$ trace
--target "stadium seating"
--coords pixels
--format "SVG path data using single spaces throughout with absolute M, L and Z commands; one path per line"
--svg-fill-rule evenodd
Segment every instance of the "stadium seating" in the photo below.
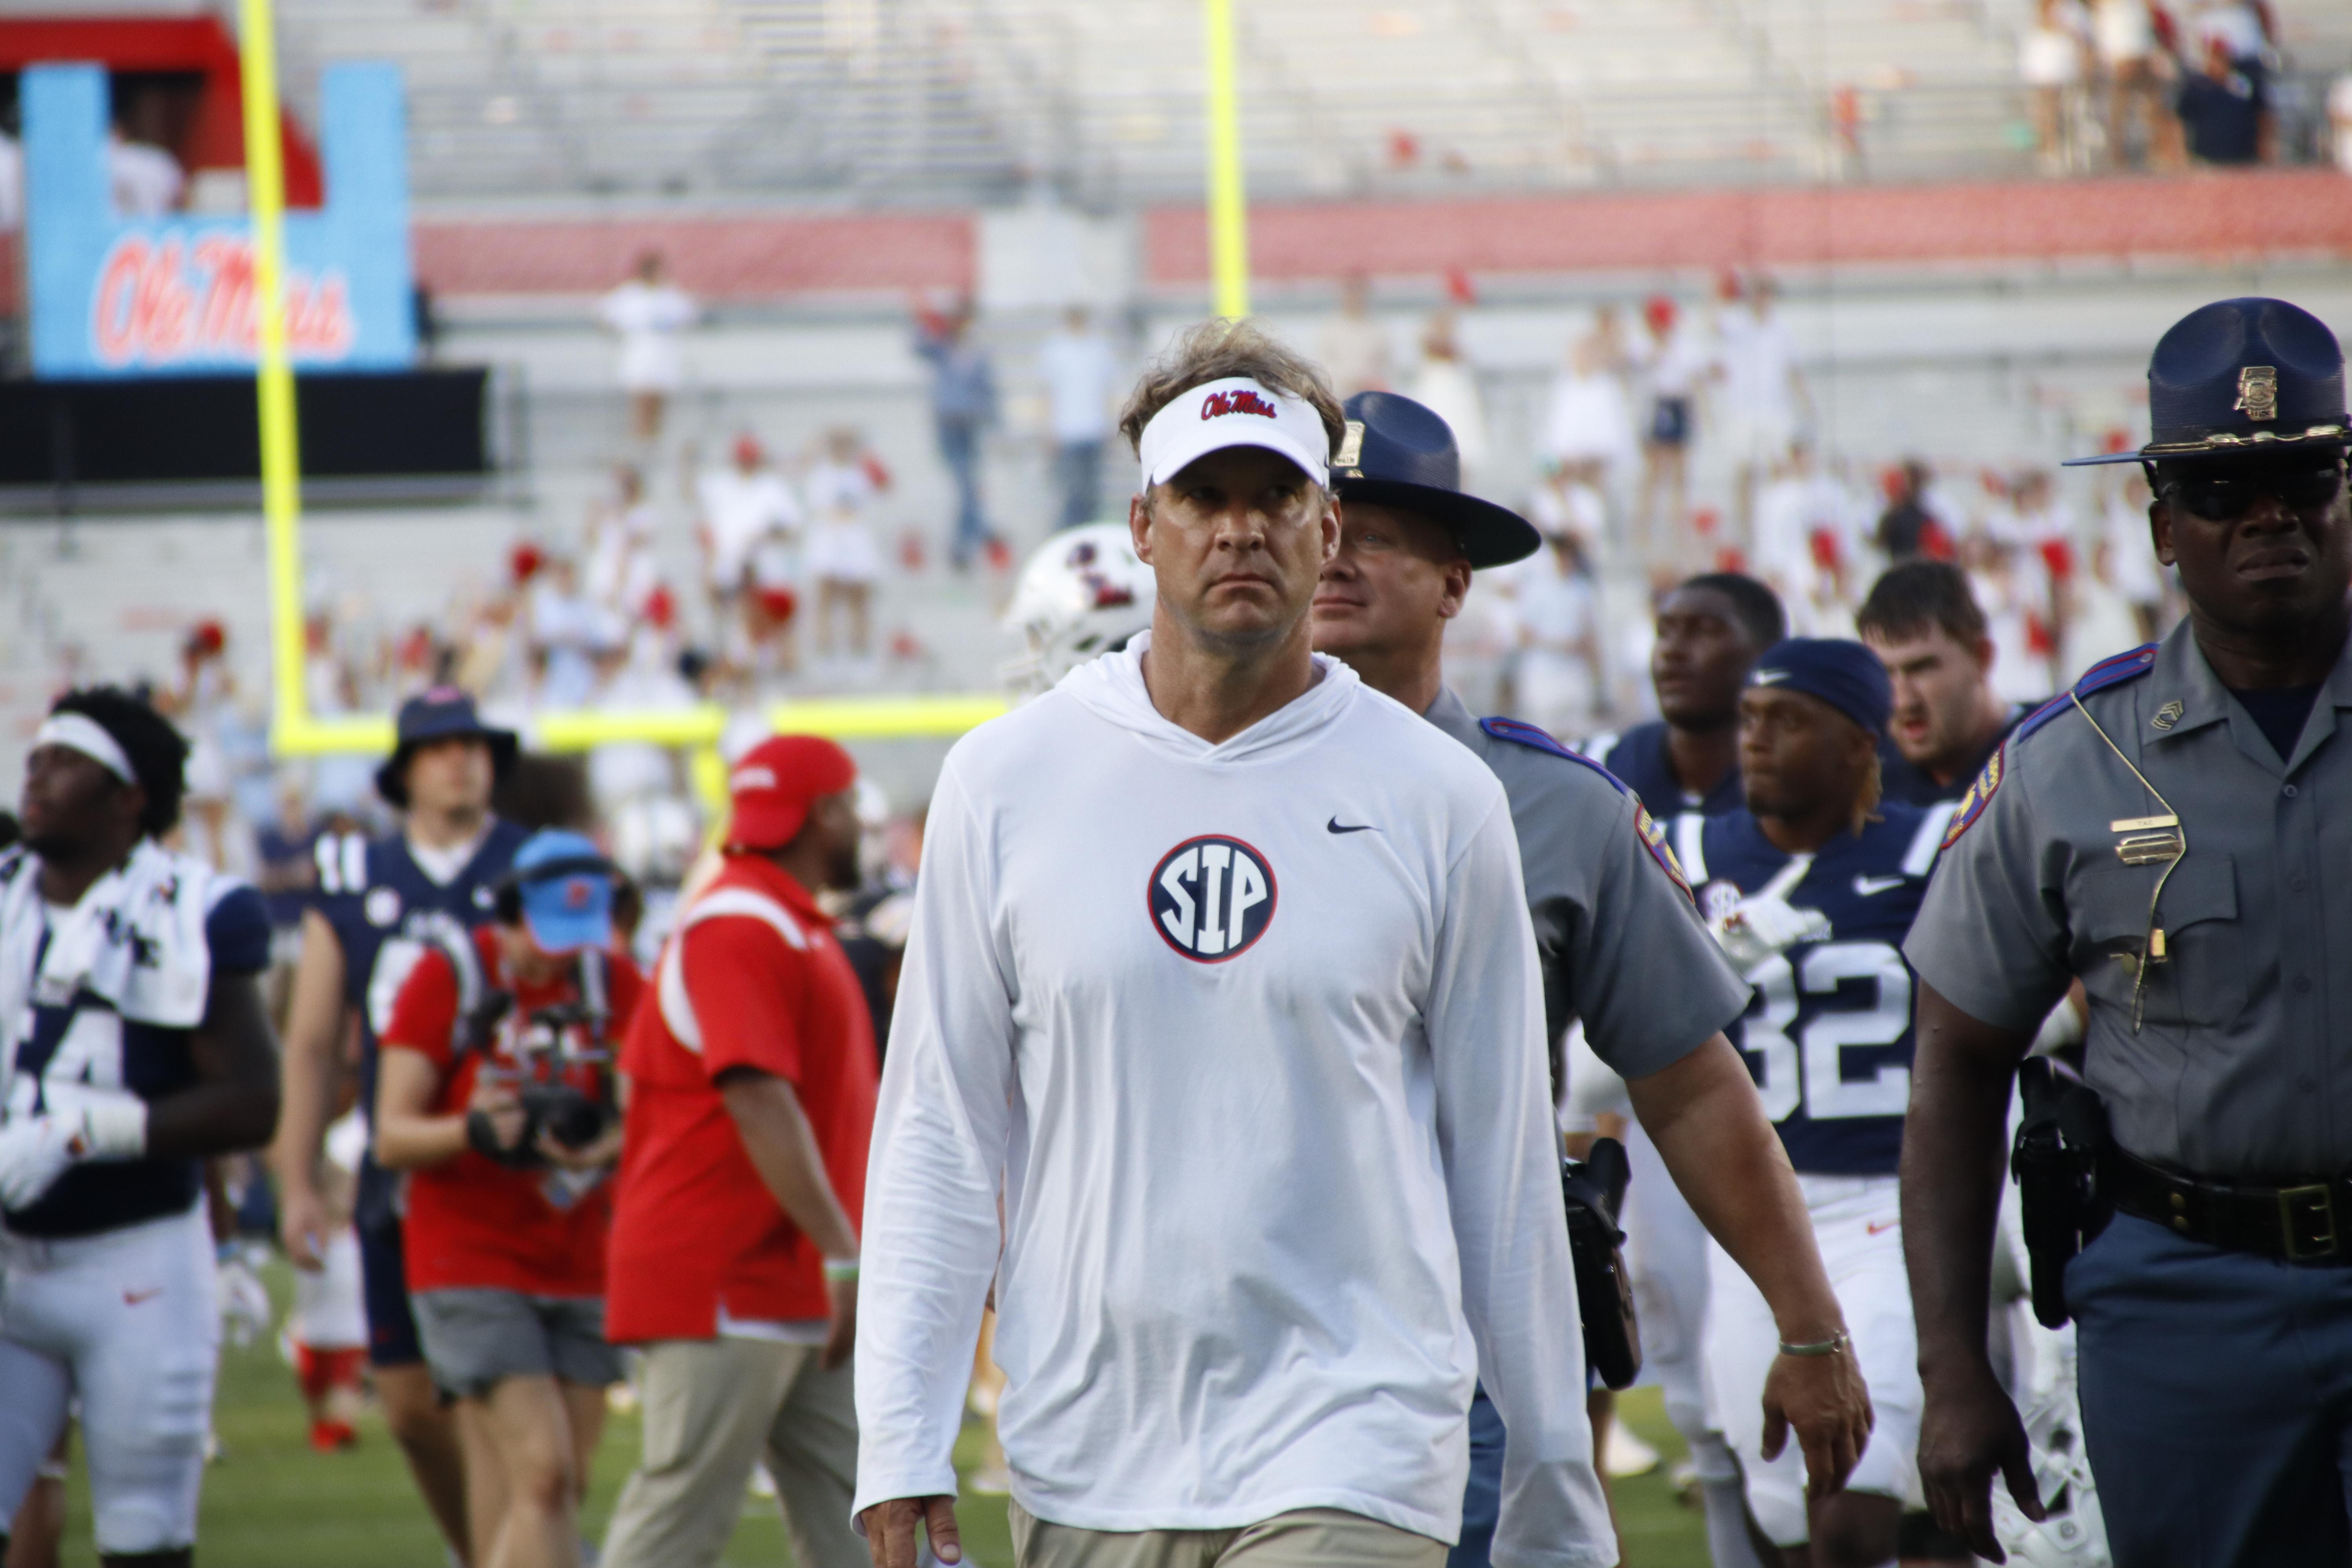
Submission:
M 315 124 L 317 67 L 334 58 L 395 58 L 408 74 L 415 187 L 428 221 L 698 207 L 992 204 L 1039 180 L 1104 208 L 1199 199 L 1201 48 L 1193 0 L 1149 5 L 1036 0 L 279 0 L 296 112 Z M 1889 178 L 2014 170 L 2013 29 L 2024 0 L 1286 0 L 1237 5 L 1251 188 L 1262 196 L 1383 195 L 1847 175 Z M 1947 466 L 2052 458 L 2137 416 L 2128 400 L 2151 329 L 2221 285 L 2162 265 L 2150 271 L 1877 277 L 1838 288 L 1798 277 L 1790 302 L 1827 446 L 1863 463 L 1916 449 Z M 625 439 L 607 341 L 574 297 L 453 300 L 444 354 L 496 367 L 513 389 L 510 484 L 489 503 L 462 509 L 314 513 L 308 598 L 356 601 L 386 626 L 440 615 L 455 594 L 496 574 L 512 540 L 574 541 Z M 665 521 L 665 572 L 684 589 L 696 573 L 678 472 L 684 441 L 714 454 L 744 425 L 790 452 L 833 422 L 860 425 L 899 479 L 882 531 L 939 531 L 949 507 L 896 294 L 861 301 L 730 302 L 688 348 L 688 380 L 651 479 Z M 257 528 L 216 518 L 90 522 L 62 555 L 60 524 L 0 531 L 16 614 L 0 634 L 0 736 L 20 736 L 62 670 L 163 673 L 192 616 L 222 616 L 248 689 L 264 680 Z M 1551 374 L 1589 306 L 1663 279 L 1524 279 L 1469 314 L 1463 331 L 1488 395 L 1499 486 L 1517 499 Z M 892 667 L 890 685 L 987 686 L 999 656 L 986 584 L 948 577 L 935 568 L 885 584 L 878 626 L 917 628 L 930 657 Z M 1009 418 L 990 458 L 989 490 L 1018 548 L 1043 528 L 1045 481 L 1031 359 L 1043 318 L 990 319 Z M 2308 69 L 2352 65 L 2352 8 L 2336 0 L 2281 0 L 2289 45 Z M 2341 285 L 2297 268 L 2231 286 L 2276 288 L 2347 322 Z M 1326 296 L 1272 289 L 1276 327 L 1311 347 Z M 1852 86 L 1858 156 L 1839 153 L 1827 104 Z M 1382 291 L 1381 306 L 1401 347 L 1426 306 Z M 1192 301 L 1152 297 L 1142 337 L 1156 342 Z M 1700 489 L 1723 494 L 1722 458 L 1701 443 Z
M 360 55 L 396 57 L 410 71 L 416 191 L 426 201 L 520 197 L 803 195 L 897 201 L 989 199 L 1040 181 L 1090 205 L 1192 198 L 1200 187 L 1201 28 L 1193 4 L 1108 5 L 1077 0 L 283 0 L 289 50 L 299 66 Z M 1253 192 L 1272 196 L 1829 177 L 1925 178 L 2020 172 L 2028 166 L 2013 60 L 2026 0 L 1289 0 L 1236 6 L 1244 139 Z M 2335 0 L 2281 0 L 2288 47 L 2313 70 L 2352 65 L 2352 11 Z

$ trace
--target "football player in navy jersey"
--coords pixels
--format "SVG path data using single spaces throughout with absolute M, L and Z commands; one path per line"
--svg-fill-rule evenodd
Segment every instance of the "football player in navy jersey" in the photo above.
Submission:
M 1822 1568 L 1864 1568 L 1894 1560 L 1903 1509 L 1918 1501 L 1914 1454 L 1922 1398 L 1901 1241 L 1895 1178 L 1910 1081 L 1912 973 L 1900 950 L 1926 887 L 1946 815 L 1879 800 L 1877 746 L 1889 719 L 1890 683 L 1879 658 L 1857 641 L 1792 638 L 1766 652 L 1740 700 L 1740 757 L 1746 808 L 1707 820 L 1685 868 L 1718 941 L 1755 990 L 1748 1009 L 1732 1030 L 1802 1185 L 1817 1240 L 1852 1337 L 1824 1347 L 1781 1345 L 1761 1297 L 1719 1247 L 1710 1246 L 1708 1370 L 1720 1415 L 1744 1466 L 1751 1514 L 1790 1563 Z M 1775 1355 L 1852 1354 L 1867 1384 L 1877 1425 L 1842 1495 L 1811 1498 L 1801 1457 L 1760 1459 L 1757 1393 Z
M 1738 742 L 1738 700 L 1757 657 L 1786 636 L 1786 615 L 1776 595 L 1766 584 L 1738 573 L 1713 573 L 1687 579 L 1659 602 L 1651 675 L 1662 719 L 1589 739 L 1580 749 L 1629 785 L 1655 820 L 1668 824 L 1687 814 L 1719 815 L 1740 805 Z
M 187 745 L 167 721 L 140 699 L 103 687 L 60 698 L 33 740 L 22 796 L 23 844 L 0 855 L 0 1520 L 12 1519 L 67 1424 L 69 1400 L 79 1397 L 98 1552 L 104 1563 L 173 1565 L 191 1562 L 219 1337 L 212 1238 L 201 1198 L 203 1160 L 267 1143 L 279 1107 L 276 1053 L 256 978 L 269 963 L 268 915 L 257 891 L 156 842 L 179 818 Z
M 526 832 L 490 815 L 491 790 L 517 756 L 516 736 L 483 724 L 470 698 L 453 688 L 436 688 L 411 700 L 399 711 L 394 752 L 377 772 L 377 790 L 404 816 L 403 831 L 370 842 L 353 836 L 322 837 L 318 844 L 318 897 L 304 919 L 288 1027 L 284 1123 L 276 1148 L 284 1245 L 298 1268 L 319 1268 L 321 1239 L 331 1228 L 317 1179 L 325 1130 L 339 1105 L 338 1066 L 350 1021 L 356 1016 L 362 1053 L 357 1090 L 362 1107 L 374 1103 L 375 1041 L 403 982 L 424 952 L 436 948 L 471 966 L 470 930 L 493 917 L 493 883 L 507 871 Z M 467 1498 L 456 1434 L 423 1358 L 408 1296 L 394 1180 L 369 1158 L 362 1163 L 354 1223 L 361 1245 L 373 1378 L 388 1423 L 445 1537 L 462 1561 L 474 1562 L 467 1519 L 497 1520 L 503 1511 L 497 1498 Z

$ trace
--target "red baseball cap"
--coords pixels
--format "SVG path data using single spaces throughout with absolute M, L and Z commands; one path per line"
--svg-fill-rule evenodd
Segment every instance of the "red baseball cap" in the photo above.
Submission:
M 798 834 L 812 804 L 820 797 L 850 788 L 857 778 L 856 763 L 845 750 L 830 740 L 812 735 L 782 735 L 765 741 L 738 760 L 728 775 L 733 813 L 727 837 L 730 845 L 757 849 L 780 848 Z

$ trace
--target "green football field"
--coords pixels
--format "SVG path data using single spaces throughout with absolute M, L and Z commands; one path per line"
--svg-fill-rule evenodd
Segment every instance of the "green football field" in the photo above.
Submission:
M 367 1417 L 357 1449 L 326 1456 L 309 1450 L 303 1408 L 290 1371 L 271 1343 L 225 1350 L 215 1416 L 221 1455 L 206 1474 L 197 1560 L 215 1568 L 446 1568 L 443 1552 L 380 1420 Z M 1699 1515 L 1676 1501 L 1662 1467 L 1656 1473 L 1617 1483 L 1616 1493 L 1630 1568 L 1705 1568 L 1706 1559 Z M 639 1447 L 636 1418 L 615 1412 L 593 1464 L 586 1533 L 596 1540 Z M 730 1568 L 777 1568 L 793 1561 L 773 1504 L 747 1497 L 741 1521 L 722 1561 Z M 1012 1559 L 1003 1499 L 967 1495 L 960 1509 L 971 1561 L 988 1568 L 1009 1568 Z M 1638 1389 L 1622 1401 L 1633 1427 L 1671 1460 L 1682 1452 L 1654 1389 Z M 64 1563 L 75 1568 L 96 1568 L 89 1539 L 88 1497 L 77 1449 Z M 978 1430 L 968 1426 L 958 1458 L 968 1469 L 978 1458 Z M 265 1274 L 281 1304 L 289 1286 L 285 1269 L 277 1266 Z

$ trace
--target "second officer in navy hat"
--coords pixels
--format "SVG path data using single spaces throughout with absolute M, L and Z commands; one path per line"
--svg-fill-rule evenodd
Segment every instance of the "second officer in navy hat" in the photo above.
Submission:
M 1992 1555 L 1991 1486 L 2038 1512 L 2025 1429 L 1986 1355 L 1987 1287 L 2011 1083 L 2047 1010 L 2078 980 L 2089 996 L 2082 1092 L 2060 1118 L 2062 1182 L 2027 1184 L 2025 1217 L 2041 1310 L 2075 1323 L 2084 1445 L 2118 1567 L 2347 1562 L 2352 1552 L 2352 968 L 2344 962 L 2352 910 L 2352 521 L 2344 481 L 2348 433 L 2340 346 L 2322 321 L 2280 300 L 2236 298 L 2194 310 L 2160 339 L 2148 369 L 2153 439 L 2133 455 L 2151 469 L 2151 546 L 2177 572 L 2191 609 L 2161 643 L 2116 653 L 2015 730 L 1961 804 L 1906 952 L 1919 977 L 1915 1086 L 1903 1157 L 1903 1212 L 1926 1400 L 1918 1461 L 1938 1517 Z
M 1507 719 L 1476 720 L 1443 681 L 1444 626 L 1461 611 L 1475 569 L 1521 560 L 1540 547 L 1537 531 L 1512 511 L 1463 492 L 1453 432 L 1427 407 L 1393 393 L 1368 392 L 1350 399 L 1330 475 L 1341 509 L 1341 541 L 1313 602 L 1315 647 L 1347 660 L 1368 684 L 1411 708 L 1481 755 L 1506 786 L 1538 942 L 1553 1059 L 1570 1023 L 1581 1017 L 1593 1049 L 1628 1080 L 1635 1110 L 1695 1211 L 1769 1301 L 1786 1346 L 1765 1387 L 1768 1433 L 1788 1424 L 1824 1491 L 1840 1487 L 1867 1441 L 1871 1410 L 1789 1161 L 1759 1106 L 1747 1068 L 1723 1032 L 1750 999 L 1698 918 L 1662 829 L 1614 777 L 1535 728 Z M 1486 1563 L 1502 1485 L 1503 1430 L 1482 1394 L 1472 1409 L 1473 1467 L 1454 1568 Z M 1736 1482 L 1728 1529 L 1738 1532 Z

